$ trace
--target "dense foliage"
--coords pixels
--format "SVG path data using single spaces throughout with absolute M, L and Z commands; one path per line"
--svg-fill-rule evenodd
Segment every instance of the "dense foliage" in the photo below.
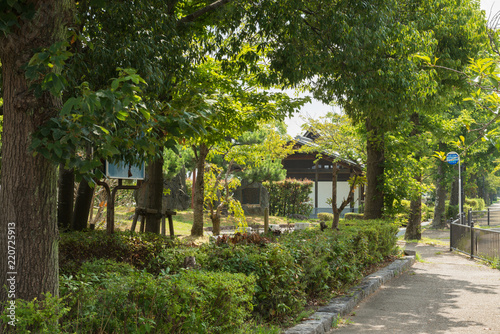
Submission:
M 61 277 L 61 299 L 47 298 L 42 302 L 36 300 L 31 302 L 20 301 L 18 308 L 19 324 L 6 330 L 16 328 L 17 333 L 25 333 L 28 329 L 34 332 L 67 333 L 81 332 L 86 333 L 223 333 L 234 332 L 249 316 L 252 307 L 251 303 L 255 278 L 251 276 L 218 272 L 196 271 L 184 271 L 176 275 L 165 275 L 155 276 L 144 271 L 140 271 L 130 265 L 111 261 L 98 260 L 84 264 L 75 276 Z
M 342 233 L 330 230 L 322 232 L 317 228 L 286 233 L 276 239 L 257 235 L 239 234 L 197 247 L 172 241 L 168 238 L 152 234 L 117 233 L 110 235 L 98 231 L 63 233 L 60 246 L 61 271 L 60 298 L 48 296 L 42 301 L 17 301 L 18 325 L 6 329 L 19 333 L 29 330 L 36 332 L 67 333 L 78 331 L 89 333 L 114 333 L 118 332 L 139 333 L 157 332 L 174 333 L 248 333 L 241 325 L 251 319 L 259 319 L 274 323 L 286 323 L 297 316 L 311 300 L 326 300 L 360 279 L 370 265 L 381 262 L 385 257 L 394 254 L 397 226 L 384 221 L 350 221 L 348 225 L 342 226 Z M 186 269 L 185 257 L 195 257 L 196 264 Z
M 309 194 L 311 193 L 313 185 L 312 181 L 306 180 L 301 181 L 292 179 L 285 179 L 284 181 L 274 182 L 264 182 L 263 184 L 269 192 L 270 197 L 269 202 L 269 211 L 270 215 L 280 216 L 285 217 L 294 214 L 309 215 L 312 209 L 312 205 L 310 203 Z

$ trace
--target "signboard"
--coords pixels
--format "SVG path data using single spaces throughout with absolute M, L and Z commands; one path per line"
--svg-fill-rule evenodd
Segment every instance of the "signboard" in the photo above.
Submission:
M 454 165 L 458 163 L 459 163 L 459 154 L 455 152 L 449 152 L 446 156 L 446 160 L 449 164 Z
M 117 164 L 113 164 L 106 161 L 106 178 L 120 179 L 144 180 L 145 176 L 145 165 L 143 162 L 141 166 L 130 165 L 123 162 Z

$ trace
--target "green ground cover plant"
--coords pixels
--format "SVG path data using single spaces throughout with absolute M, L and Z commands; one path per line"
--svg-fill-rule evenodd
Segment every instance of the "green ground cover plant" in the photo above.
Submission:
M 279 235 L 238 234 L 197 246 L 157 235 L 122 232 L 109 235 L 102 231 L 63 233 L 60 244 L 61 273 L 59 298 L 47 295 L 42 301 L 21 301 L 17 304 L 18 326 L 1 328 L 7 333 L 129 333 L 279 333 L 279 326 L 292 325 L 300 315 L 307 311 L 311 301 L 326 301 L 334 295 L 341 293 L 361 278 L 368 267 L 395 253 L 397 227 L 390 222 L 357 220 L 340 225 L 340 230 L 321 231 L 318 227 Z M 187 267 L 185 257 L 194 258 L 196 262 Z M 5 325 L 6 313 L 0 318 Z

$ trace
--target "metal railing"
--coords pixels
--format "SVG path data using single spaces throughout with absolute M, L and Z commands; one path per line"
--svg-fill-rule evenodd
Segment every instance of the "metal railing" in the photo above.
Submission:
M 470 255 L 471 258 L 479 258 L 487 261 L 491 261 L 500 257 L 500 211 L 486 210 L 484 211 L 469 211 L 467 218 L 465 215 L 451 223 L 450 230 L 450 250 L 455 250 Z M 474 226 L 488 226 L 493 227 L 487 229 Z

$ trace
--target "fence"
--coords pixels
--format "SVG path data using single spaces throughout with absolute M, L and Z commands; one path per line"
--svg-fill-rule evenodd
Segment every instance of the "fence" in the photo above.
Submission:
M 481 226 L 487 225 L 489 226 L 496 225 L 500 225 L 500 210 L 493 210 L 489 208 L 487 210 L 479 211 L 469 211 L 469 215 L 476 226 L 480 225 Z
M 450 250 L 455 250 L 470 255 L 471 258 L 478 258 L 489 261 L 500 257 L 500 211 L 486 210 L 484 211 L 469 211 L 467 217 L 463 216 L 459 219 L 452 222 L 450 228 Z M 474 227 L 479 225 L 492 227 L 487 229 Z

